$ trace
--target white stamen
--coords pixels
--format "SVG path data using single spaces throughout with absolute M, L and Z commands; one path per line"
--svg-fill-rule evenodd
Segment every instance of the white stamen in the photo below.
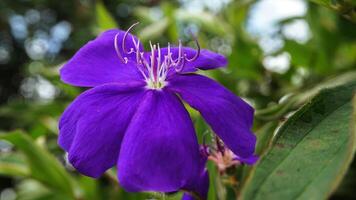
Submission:
M 179 40 L 178 51 L 178 57 L 175 59 L 172 58 L 173 53 L 171 51 L 170 43 L 168 43 L 167 51 L 167 55 L 163 55 L 163 61 L 162 58 L 162 54 L 161 49 L 159 43 L 153 45 L 151 41 L 149 41 L 151 52 L 149 56 L 147 55 L 150 60 L 146 59 L 144 52 L 141 52 L 140 45 L 140 40 L 133 38 L 135 37 L 130 36 L 132 40 L 133 48 L 131 47 L 129 51 L 126 50 L 125 42 L 129 32 L 138 23 L 134 23 L 123 36 L 123 40 L 121 44 L 121 52 L 118 46 L 118 39 L 119 33 L 116 34 L 114 40 L 114 45 L 116 53 L 119 58 L 123 63 L 127 64 L 129 60 L 128 58 L 121 55 L 127 55 L 135 53 L 137 68 L 145 79 L 148 88 L 153 89 L 162 89 L 166 84 L 166 79 L 171 67 L 177 72 L 182 72 L 186 61 L 190 62 L 195 60 L 198 58 L 200 51 L 200 47 L 195 37 L 195 39 L 198 49 L 197 53 L 191 58 L 187 58 L 186 52 L 184 54 L 181 40 Z
M 125 57 L 122 57 L 118 47 L 117 40 L 119 34 L 118 32 L 115 36 L 114 41 L 114 46 L 117 54 L 119 58 L 122 62 L 126 64 L 128 61 L 129 60 Z

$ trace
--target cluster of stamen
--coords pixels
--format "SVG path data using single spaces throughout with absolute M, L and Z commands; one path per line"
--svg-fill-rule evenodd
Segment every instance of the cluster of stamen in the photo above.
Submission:
M 199 57 L 200 51 L 200 47 L 198 42 L 196 38 L 194 37 L 197 47 L 196 54 L 192 58 L 188 58 L 182 47 L 182 43 L 179 39 L 178 52 L 177 58 L 172 58 L 173 54 L 171 51 L 171 47 L 168 42 L 167 53 L 166 55 L 162 55 L 161 50 L 159 43 L 155 44 L 150 43 L 151 52 L 149 57 L 145 56 L 145 52 L 142 52 L 140 48 L 140 40 L 136 40 L 132 36 L 132 40 L 134 47 L 127 50 L 126 47 L 126 39 L 130 30 L 139 23 L 135 23 L 127 30 L 122 39 L 121 46 L 122 51 L 124 55 L 135 54 L 136 56 L 136 64 L 137 68 L 145 79 L 148 88 L 155 89 L 159 89 L 163 88 L 166 84 L 166 79 L 168 74 L 172 69 L 179 73 L 183 71 L 186 62 L 191 62 L 195 60 Z M 117 54 L 122 63 L 128 64 L 129 59 L 121 54 L 118 43 L 118 39 L 119 33 L 116 33 L 114 41 L 114 46 Z
M 237 156 L 229 149 L 228 149 L 218 137 L 215 137 L 215 140 L 213 141 L 214 145 L 206 145 L 205 142 L 205 138 L 204 140 L 202 149 L 202 153 L 211 161 L 216 165 L 218 169 L 220 174 L 224 174 L 227 170 L 227 169 L 240 165 L 241 163 L 237 158 Z

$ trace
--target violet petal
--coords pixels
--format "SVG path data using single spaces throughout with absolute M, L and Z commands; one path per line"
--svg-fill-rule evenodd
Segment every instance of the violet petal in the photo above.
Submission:
M 254 151 L 255 149 L 256 139 L 255 135 L 251 132 L 253 121 L 253 116 L 254 110 L 251 106 L 228 90 L 213 80 L 203 76 L 194 74 L 172 76 L 168 81 L 169 82 L 167 89 L 176 92 L 192 107 L 200 112 L 205 120 L 210 125 L 213 130 L 224 142 L 239 158 L 242 161 L 249 161 L 247 164 L 254 164 L 250 161 L 255 161 Z
M 179 191 L 189 181 L 196 178 L 199 174 L 200 169 L 199 162 L 200 156 L 199 147 L 192 122 L 182 103 L 175 94 L 164 90 L 149 90 L 130 123 L 122 143 L 118 164 L 118 177 L 121 186 L 130 192 L 148 191 L 171 192 Z
M 124 133 L 137 107 L 145 93 L 145 89 L 141 85 L 113 84 L 106 84 L 108 85 L 99 86 L 86 91 L 76 98 L 65 111 L 61 117 L 59 124 L 59 144 L 63 149 L 69 153 L 69 160 L 74 167 L 80 172 L 85 175 L 93 177 L 98 177 L 108 169 L 115 165 L 118 157 L 121 143 Z
M 111 82 L 120 82 L 139 81 L 143 79 L 143 78 L 136 66 L 136 59 L 134 54 L 125 55 L 122 51 L 121 47 L 122 39 L 125 33 L 124 31 L 114 29 L 103 32 L 95 39 L 85 44 L 60 70 L 60 76 L 62 81 L 75 86 L 92 87 Z M 129 60 L 127 64 L 125 64 L 119 59 L 115 49 L 114 43 L 115 35 L 119 32 L 118 40 L 118 44 L 121 54 L 126 56 Z M 131 34 L 128 34 L 125 44 L 128 50 L 134 47 Z M 141 48 L 143 50 L 142 45 Z

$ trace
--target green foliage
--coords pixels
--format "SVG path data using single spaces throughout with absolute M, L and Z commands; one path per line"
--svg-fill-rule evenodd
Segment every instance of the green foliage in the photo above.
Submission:
M 118 27 L 116 22 L 111 15 L 107 10 L 102 2 L 103 1 L 97 1 L 96 6 L 95 5 L 96 12 L 95 12 L 97 16 L 96 17 L 98 26 L 102 32 L 103 31 L 109 29 L 117 28 Z
M 28 166 L 31 171 L 30 175 L 34 178 L 40 181 L 44 184 L 49 186 L 70 197 L 74 197 L 74 192 L 73 181 L 64 169 L 62 165 L 46 151 L 34 143 L 32 139 L 28 136 L 21 132 L 20 131 L 0 135 L 0 139 L 5 140 L 11 143 L 25 155 Z M 24 170 L 21 170 L 24 172 L 21 174 L 26 174 Z M 19 167 L 16 169 L 19 170 Z
M 240 166 L 226 174 L 220 174 L 213 162 L 208 163 L 210 178 L 209 200 L 239 199 L 295 199 L 323 199 L 334 195 L 343 199 L 354 199 L 354 189 L 356 185 L 356 160 L 349 167 L 355 146 L 354 141 L 356 111 L 351 118 L 352 109 L 356 103 L 351 103 L 356 77 L 356 33 L 355 0 L 310 0 L 305 15 L 283 19 L 275 24 L 277 30 L 273 37 L 282 40 L 282 46 L 274 52 L 266 52 L 261 46 L 261 37 L 248 32 L 248 24 L 256 4 L 256 0 L 230 1 L 220 9 L 199 5 L 202 10 L 191 10 L 186 7 L 192 1 L 141 1 L 137 0 L 65 1 L 52 1 L 46 0 L 21 2 L 9 0 L 2 0 L 0 4 L 0 111 L 0 144 L 0 191 L 5 188 L 13 188 L 19 200 L 57 199 L 62 200 L 87 200 L 116 199 L 133 200 L 156 199 L 177 200 L 181 198 L 182 192 L 174 194 L 142 193 L 126 193 L 117 181 L 115 169 L 110 170 L 97 180 L 79 174 L 65 163 L 65 154 L 57 145 L 58 132 L 57 128 L 58 118 L 68 104 L 85 89 L 70 86 L 60 82 L 58 70 L 81 46 L 106 29 L 117 28 L 126 29 L 135 22 L 141 22 L 132 32 L 139 36 L 144 45 L 149 46 L 147 41 L 176 44 L 180 38 L 186 46 L 192 44 L 189 30 L 196 31 L 201 47 L 225 54 L 229 62 L 227 69 L 200 72 L 215 79 L 233 92 L 250 102 L 256 110 L 254 128 L 257 138 L 256 153 L 262 158 L 256 166 Z M 53 27 L 63 21 L 70 23 L 71 30 L 69 38 L 62 45 L 58 53 L 42 58 L 31 58 L 28 47 L 36 37 L 51 36 Z M 29 22 L 32 11 L 38 11 L 41 20 L 27 24 L 27 34 L 25 38 L 17 39 L 10 23 L 10 18 L 16 15 L 22 15 Z M 311 37 L 302 42 L 284 35 L 283 29 L 298 20 L 307 24 Z M 277 73 L 267 68 L 264 62 L 266 57 L 287 54 L 290 58 L 289 68 L 284 73 Z M 187 106 L 193 120 L 200 144 L 207 133 L 213 133 L 197 112 Z M 47 99 L 38 94 L 45 89 L 37 80 L 45 80 L 55 91 L 53 97 Z M 2 66 L 3 50 L 9 46 L 9 62 Z M 269 33 L 261 33 L 262 38 Z
M 356 5 L 356 1 L 354 0 L 310 0 L 312 1 L 319 4 L 330 8 L 336 11 L 342 15 L 346 18 L 356 23 L 356 10 L 355 12 Z
M 24 159 L 16 154 L 12 153 L 5 154 L 7 153 L 3 153 L 0 157 L 0 173 L 1 175 L 19 177 L 26 177 L 30 175 L 30 172 L 28 168 L 23 160 Z
M 354 130 L 355 121 L 352 110 L 352 97 L 356 90 L 356 83 L 353 83 L 335 88 L 321 91 L 311 102 L 304 106 L 291 117 L 286 122 L 279 130 L 276 137 L 270 149 L 262 158 L 249 175 L 240 195 L 240 199 L 325 199 L 333 192 L 344 176 L 352 159 L 354 153 L 356 142 L 356 133 Z

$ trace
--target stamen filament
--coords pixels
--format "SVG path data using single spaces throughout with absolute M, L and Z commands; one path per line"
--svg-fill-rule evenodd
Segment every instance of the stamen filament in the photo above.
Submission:
M 128 61 L 126 57 L 122 57 L 121 53 L 120 52 L 118 47 L 117 40 L 119 34 L 118 32 L 115 36 L 114 41 L 114 46 L 117 54 L 119 58 L 122 62 L 126 64 Z
M 193 37 L 197 47 L 197 52 L 192 58 L 188 59 L 186 56 L 186 53 L 185 56 L 186 60 L 189 62 L 195 61 L 199 56 L 200 54 L 200 46 L 198 40 L 196 36 L 192 34 L 192 38 Z
M 129 51 L 126 48 L 126 40 L 128 36 L 130 31 L 139 23 L 137 22 L 128 28 L 124 35 L 122 39 L 121 46 L 121 50 L 119 49 L 118 44 L 118 39 L 119 33 L 115 34 L 114 43 L 115 50 L 121 62 L 127 64 L 129 60 L 127 57 L 123 56 L 123 54 L 126 55 L 134 53 L 136 54 L 136 66 L 144 78 L 147 83 L 147 87 L 154 89 L 160 89 L 167 85 L 165 81 L 170 70 L 172 68 L 179 73 L 183 71 L 186 62 L 191 62 L 197 59 L 200 55 L 200 46 L 196 37 L 193 35 L 197 48 L 197 52 L 192 58 L 188 58 L 186 53 L 184 52 L 181 40 L 179 40 L 177 58 L 173 59 L 173 52 L 172 54 L 170 43 L 168 43 L 167 51 L 167 55 L 162 55 L 161 49 L 159 43 L 153 45 L 151 41 L 149 41 L 150 46 L 151 50 L 150 55 L 145 56 L 145 52 L 141 52 L 140 46 L 141 42 L 137 38 L 137 40 L 132 36 L 131 36 L 133 47 L 131 47 Z
M 123 37 L 122 45 L 122 49 L 125 54 L 130 54 L 134 52 L 134 50 L 132 47 L 129 52 L 126 50 L 125 46 L 125 42 L 128 34 L 132 28 L 138 24 L 140 23 L 138 22 L 135 23 L 128 28 Z

